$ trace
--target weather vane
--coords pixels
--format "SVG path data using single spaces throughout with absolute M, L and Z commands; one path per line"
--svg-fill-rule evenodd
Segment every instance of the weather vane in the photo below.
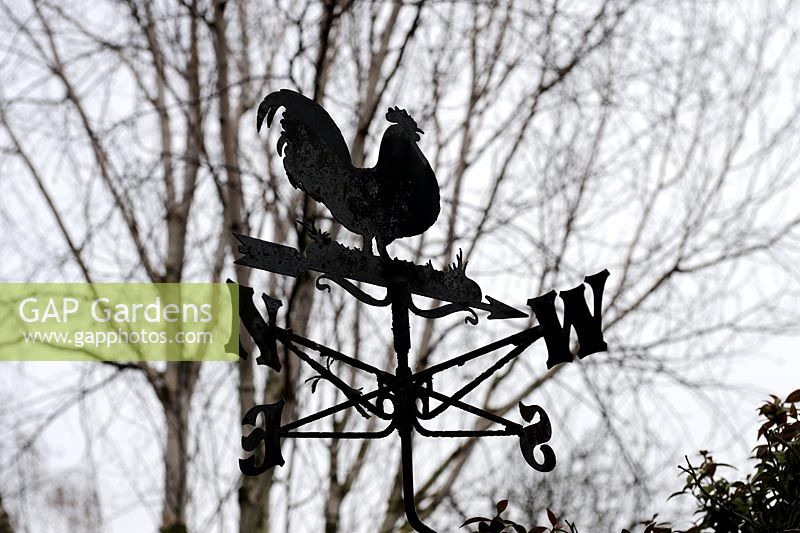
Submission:
M 398 364 L 393 374 L 296 334 L 275 324 L 281 301 L 265 294 L 261 295 L 267 309 L 267 320 L 255 308 L 252 288 L 240 286 L 239 319 L 261 352 L 256 363 L 281 371 L 276 347 L 279 343 L 343 393 L 347 400 L 289 423 L 280 424 L 284 401 L 252 407 L 241 421 L 255 428 L 241 439 L 243 450 L 253 454 L 239 461 L 241 473 L 254 477 L 284 463 L 279 443 L 288 438 L 380 439 L 397 431 L 401 442 L 401 464 L 404 510 L 410 526 L 418 532 L 436 533 L 419 518 L 414 499 L 412 431 L 426 437 L 517 436 L 524 461 L 539 472 L 549 472 L 556 466 L 555 453 L 547 443 L 553 435 L 549 418 L 542 406 L 518 404 L 524 425 L 467 403 L 464 397 L 542 337 L 548 350 L 547 368 L 573 360 L 569 333 L 574 328 L 578 343 L 577 354 L 579 358 L 607 349 L 602 332 L 602 296 L 608 270 L 584 278 L 593 291 L 593 310 L 588 310 L 583 284 L 559 294 L 563 302 L 563 320 L 557 316 L 554 291 L 526 301 L 540 323 L 524 330 L 416 372 L 409 367 L 410 338 L 409 313 L 431 320 L 459 312 L 469 313 L 465 320 L 474 326 L 479 321 L 476 310 L 489 312 L 488 319 L 526 318 L 528 314 L 488 296 L 484 299 L 479 285 L 467 276 L 460 252 L 451 268 L 442 271 L 390 257 L 385 247 L 395 239 L 422 234 L 436 221 L 441 207 L 437 178 L 417 144 L 422 132 L 407 111 L 390 107 L 385 117 L 392 125 L 385 130 L 375 168 L 355 168 L 340 130 L 321 106 L 295 91 L 283 90 L 266 95 L 257 112 L 257 130 L 265 120 L 269 128 L 278 109 L 284 108 L 278 147 L 290 183 L 326 206 L 338 223 L 364 238 L 363 250 L 350 249 L 340 244 L 308 222 L 303 222 L 311 241 L 304 251 L 238 234 L 242 256 L 236 264 L 294 277 L 310 271 L 319 273 L 315 287 L 330 292 L 332 282 L 366 305 L 391 308 L 393 342 Z M 509 350 L 451 396 L 435 391 L 434 376 L 503 349 Z M 378 431 L 301 431 L 304 426 L 351 408 L 366 418 L 376 417 L 387 424 Z M 431 430 L 423 424 L 451 408 L 484 418 L 500 427 L 486 430 Z M 330 369 L 333 360 L 373 376 L 376 387 L 368 393 L 351 387 Z M 413 294 L 444 302 L 432 309 L 419 308 L 412 299 Z M 387 289 L 382 299 L 365 293 L 354 281 Z M 324 364 L 308 352 L 315 352 L 328 360 Z M 249 357 L 240 341 L 239 357 Z M 544 459 L 540 462 L 533 453 L 537 446 Z M 372 254 L 372 239 L 377 245 L 378 255 Z M 228 349 L 235 350 L 238 339 L 233 339 Z

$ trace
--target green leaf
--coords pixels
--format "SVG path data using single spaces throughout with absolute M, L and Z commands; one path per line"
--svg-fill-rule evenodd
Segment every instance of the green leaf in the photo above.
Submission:
M 800 402 L 800 389 L 798 389 L 789 394 L 786 399 L 786 403 L 795 403 Z

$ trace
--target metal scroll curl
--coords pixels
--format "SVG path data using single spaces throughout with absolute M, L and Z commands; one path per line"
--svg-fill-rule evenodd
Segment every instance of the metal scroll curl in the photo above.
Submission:
M 441 318 L 448 315 L 462 311 L 468 313 L 470 316 L 465 317 L 464 322 L 475 326 L 479 321 L 477 313 L 468 305 L 457 303 L 450 303 L 430 309 L 422 309 L 418 307 L 409 299 L 408 306 L 410 311 L 416 315 L 428 319 L 434 319 Z
M 359 288 L 354 284 L 343 277 L 328 274 L 324 274 L 317 277 L 315 284 L 316 290 L 330 292 L 330 286 L 323 281 L 328 280 L 336 284 L 360 301 L 368 305 L 379 307 L 384 307 L 390 305 L 391 301 L 389 297 L 382 299 L 375 298 Z

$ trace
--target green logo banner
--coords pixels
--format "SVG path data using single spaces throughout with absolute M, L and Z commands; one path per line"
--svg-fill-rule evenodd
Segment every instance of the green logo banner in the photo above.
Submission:
M 120 361 L 236 361 L 237 353 L 227 353 L 225 347 L 231 338 L 238 339 L 238 285 L 221 283 L 180 283 L 168 284 L 134 283 L 0 283 L 0 361 Z M 238 341 L 232 344 L 238 349 Z

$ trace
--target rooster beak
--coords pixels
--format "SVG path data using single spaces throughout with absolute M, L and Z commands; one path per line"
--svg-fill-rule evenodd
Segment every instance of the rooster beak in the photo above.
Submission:
M 424 131 L 419 128 L 415 128 L 417 129 L 415 130 L 417 133 L 424 134 Z

